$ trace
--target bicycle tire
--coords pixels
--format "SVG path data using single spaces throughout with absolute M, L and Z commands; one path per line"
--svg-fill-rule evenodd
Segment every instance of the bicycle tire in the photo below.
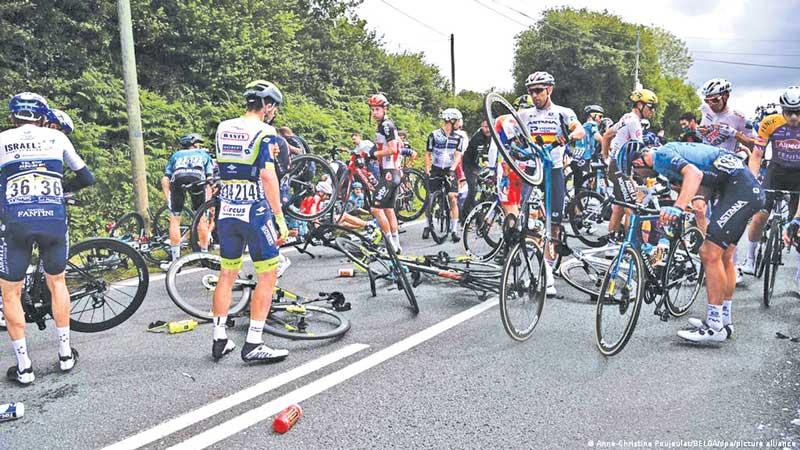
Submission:
M 765 260 L 764 256 L 766 243 L 765 242 L 766 240 L 762 237 L 759 241 L 756 253 L 755 266 L 755 276 L 760 279 L 763 275 L 765 267 Z
M 400 290 L 404 292 L 410 304 L 412 310 L 414 314 L 418 314 L 420 310 L 413 288 L 408 279 L 404 268 L 400 262 L 394 249 L 389 239 L 384 234 L 383 238 L 384 244 L 390 263 L 392 272 L 394 273 L 397 285 Z
M 538 156 L 530 160 L 518 160 L 505 145 L 495 126 L 497 119 L 502 116 L 511 116 L 516 122 L 516 137 L 521 141 L 523 149 L 531 149 L 530 133 L 526 125 L 518 116 L 516 111 L 508 101 L 499 94 L 493 92 L 486 95 L 484 102 L 484 112 L 494 142 L 509 167 L 525 182 L 532 185 L 541 184 L 544 178 L 543 162 Z M 531 173 L 520 167 L 531 167 L 531 162 L 533 169 Z
M 782 240 L 780 233 L 781 227 L 776 223 L 771 225 L 765 253 L 765 265 L 762 301 L 764 307 L 769 307 L 774 290 L 778 268 L 781 264 Z
M 129 239 L 134 242 L 144 236 L 144 221 L 141 215 L 136 212 L 129 212 L 120 217 L 109 229 L 109 237 L 125 240 Z
M 444 192 L 440 190 L 433 193 L 428 208 L 427 219 L 429 232 L 432 238 L 438 245 L 444 243 L 450 230 L 450 221 L 449 200 Z
M 170 250 L 169 233 L 169 220 L 170 214 L 166 205 L 162 205 L 153 217 L 152 228 L 152 232 L 150 236 L 148 250 L 142 252 L 145 259 L 152 264 L 158 265 L 172 261 Z M 181 239 L 180 244 L 181 250 L 191 245 L 191 226 L 195 215 L 189 210 L 185 208 L 181 212 L 181 223 L 180 227 Z
M 593 229 L 600 227 L 604 224 L 606 216 L 610 216 L 610 211 L 611 203 L 606 201 L 606 197 L 594 191 L 584 190 L 578 193 L 568 205 L 568 219 L 572 230 L 576 237 L 583 243 L 588 246 L 596 248 L 603 246 L 607 243 L 607 231 L 599 235 L 592 233 Z
M 427 198 L 427 184 L 425 181 L 426 177 L 419 169 L 403 169 L 403 173 L 400 186 L 398 186 L 395 204 L 395 212 L 397 217 L 400 222 L 407 222 L 418 219 L 426 210 Z
M 692 254 L 692 248 L 699 249 L 698 241 L 703 242 L 703 234 L 696 226 L 684 230 L 679 243 L 671 248 L 667 257 L 665 269 L 667 276 L 667 285 L 665 289 L 666 297 L 666 306 L 671 315 L 675 317 L 684 316 L 691 308 L 701 290 L 704 279 L 704 269 L 699 254 Z M 677 295 L 673 295 L 670 289 L 670 284 L 676 286 L 679 293 L 687 281 L 694 283 L 694 287 L 690 295 L 689 300 L 681 304 L 675 302 Z M 681 280 L 672 281 L 673 275 L 681 277 L 689 276 Z M 675 267 L 680 263 L 684 267 Z M 687 268 L 688 264 L 692 268 Z
M 70 247 L 65 275 L 68 289 L 70 293 L 70 326 L 74 331 L 89 333 L 105 331 L 119 325 L 131 317 L 140 307 L 146 295 L 149 285 L 149 271 L 142 255 L 125 243 L 112 238 L 92 238 L 78 243 Z M 85 298 L 92 313 L 89 319 L 93 319 L 101 307 L 103 312 L 100 321 L 83 321 L 83 314 L 89 310 L 79 308 Z M 119 274 L 120 280 L 113 280 L 112 272 L 114 268 L 123 269 Z M 111 305 L 113 303 L 123 308 L 117 313 Z M 110 317 L 105 316 L 106 306 L 114 314 Z M 126 307 L 119 299 L 131 298 Z M 123 294 L 112 298 L 111 291 Z M 80 257 L 85 254 L 84 259 Z
M 320 182 L 325 181 L 331 183 L 332 192 L 338 192 L 339 181 L 330 164 L 322 158 L 316 155 L 306 154 L 292 159 L 291 167 L 288 172 L 281 177 L 280 186 L 288 188 L 288 202 L 282 208 L 285 214 L 297 220 L 306 221 L 312 220 L 326 215 L 334 208 L 335 202 L 329 201 L 319 211 L 312 213 L 304 213 L 301 209 L 302 200 L 313 197 L 316 193 L 316 185 Z
M 626 247 L 623 253 L 614 258 L 603 280 L 597 300 L 595 319 L 595 342 L 599 351 L 606 356 L 612 356 L 617 354 L 626 346 L 632 335 L 636 325 L 644 297 L 644 282 L 642 269 L 643 265 L 640 254 L 631 247 Z M 620 257 L 625 258 L 626 256 L 630 258 L 628 273 L 633 272 L 636 277 L 634 289 L 626 291 L 634 295 L 632 302 L 629 295 L 621 302 L 615 299 L 608 299 L 609 289 L 610 287 L 612 297 L 617 287 L 616 277 L 620 272 L 617 263 Z M 616 309 L 623 316 L 632 307 L 630 315 L 626 321 L 620 337 L 612 345 L 605 342 L 608 334 L 604 332 L 604 310 L 610 311 L 612 318 Z M 626 289 L 619 289 L 625 297 Z M 622 286 L 627 286 L 627 280 L 623 280 Z M 614 277 L 613 283 L 611 278 Z
M 193 252 L 200 252 L 199 235 L 198 229 L 200 221 L 204 218 L 207 220 L 209 229 L 209 240 L 207 249 L 210 250 L 219 245 L 219 239 L 216 226 L 218 221 L 220 200 L 218 197 L 214 197 L 203 203 L 197 210 L 194 215 L 191 226 L 190 239 L 191 247 Z
M 487 201 L 477 204 L 467 216 L 462 228 L 462 244 L 466 254 L 483 261 L 491 260 L 499 251 L 503 244 L 503 229 L 504 213 L 499 203 Z
M 213 319 L 212 306 L 213 292 L 215 288 L 221 266 L 221 256 L 209 253 L 192 253 L 183 256 L 174 262 L 167 272 L 165 279 L 167 293 L 175 305 L 189 315 L 200 320 L 207 321 Z M 230 316 L 236 316 L 246 309 L 249 304 L 253 289 L 249 285 L 252 281 L 243 277 L 241 270 L 238 277 L 244 283 L 235 283 L 233 291 L 239 295 L 234 295 L 228 314 Z
M 604 259 L 586 258 L 583 259 L 571 258 L 563 262 L 560 267 L 560 274 L 569 285 L 580 291 L 593 297 L 599 296 L 601 283 L 609 267 L 609 261 Z
M 503 268 L 500 286 L 499 300 L 501 319 L 505 331 L 512 339 L 521 342 L 529 339 L 540 319 L 546 297 L 545 262 L 544 256 L 540 248 L 531 239 L 524 239 L 513 246 L 507 257 Z M 523 326 L 517 326 L 516 321 L 512 316 L 513 310 L 517 308 L 520 298 L 524 304 L 526 296 L 531 305 L 523 304 L 519 309 L 530 312 L 529 318 L 523 322 Z M 530 278 L 529 282 L 517 278 L 526 273 Z
M 345 334 L 351 327 L 350 321 L 345 317 L 337 312 L 327 308 L 310 305 L 279 304 L 273 303 L 271 307 L 264 326 L 264 331 L 272 335 L 294 340 L 320 340 L 337 338 Z M 319 332 L 309 332 L 308 328 L 312 323 L 318 326 L 325 322 L 333 323 L 328 330 Z

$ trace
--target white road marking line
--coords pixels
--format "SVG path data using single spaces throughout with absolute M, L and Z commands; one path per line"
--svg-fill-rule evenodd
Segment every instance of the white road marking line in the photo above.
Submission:
M 269 418 L 291 404 L 301 402 L 343 382 L 404 352 L 409 350 L 422 343 L 465 321 L 482 313 L 498 304 L 498 298 L 493 298 L 449 318 L 343 368 L 245 413 L 210 429 L 172 447 L 168 450 L 193 450 L 206 448 L 249 427 Z
M 270 378 L 253 386 L 162 423 L 154 427 L 136 434 L 105 448 L 104 450 L 132 450 L 146 445 L 238 405 L 316 371 L 370 347 L 365 344 L 351 344 L 279 375 Z

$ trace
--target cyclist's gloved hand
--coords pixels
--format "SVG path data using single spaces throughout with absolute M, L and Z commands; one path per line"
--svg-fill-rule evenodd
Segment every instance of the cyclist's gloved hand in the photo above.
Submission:
M 683 211 L 679 208 L 672 206 L 663 206 L 660 211 L 661 221 L 671 221 L 675 220 L 679 218 L 683 215 Z
M 289 232 L 283 212 L 275 215 L 275 221 L 278 226 L 280 237 L 279 235 L 280 240 L 287 240 Z
M 451 170 L 448 171 L 448 175 L 447 175 L 449 184 L 450 183 L 454 183 L 457 179 L 456 175 L 456 171 L 451 169 Z
M 797 235 L 798 231 L 800 231 L 800 218 L 795 218 L 785 226 L 784 231 L 784 243 L 788 246 L 797 241 L 798 240 Z M 800 251 L 800 248 L 797 250 Z
M 726 124 L 718 124 L 718 130 L 719 134 L 727 139 L 728 138 L 734 137 L 737 132 L 738 131 L 734 128 Z

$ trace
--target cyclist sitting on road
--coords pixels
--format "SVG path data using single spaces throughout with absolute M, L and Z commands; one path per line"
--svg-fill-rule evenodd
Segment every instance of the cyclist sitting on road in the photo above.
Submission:
M 397 133 L 397 129 L 392 121 L 387 117 L 388 99 L 382 94 L 374 94 L 367 101 L 371 111 L 371 117 L 378 122 L 375 145 L 368 153 L 371 158 L 379 158 L 381 171 L 378 184 L 375 190 L 371 212 L 377 220 L 380 227 L 384 234 L 389 240 L 395 251 L 402 252 L 399 237 L 399 225 L 394 209 L 396 197 L 396 191 L 401 182 L 402 155 L 401 150 L 402 144 Z
M 760 121 L 756 145 L 749 161 L 749 168 L 754 175 L 758 176 L 765 148 L 770 143 L 772 148 L 772 157 L 766 171 L 763 185 L 764 189 L 789 190 L 796 191 L 800 190 L 800 118 L 800 87 L 793 86 L 786 89 L 780 98 L 781 113 L 767 116 Z M 748 231 L 749 246 L 745 263 L 743 267 L 744 273 L 751 274 L 755 273 L 755 255 L 764 226 L 775 201 L 776 194 L 767 192 L 764 209 L 754 216 Z M 796 195 L 791 196 L 789 213 L 793 223 L 800 222 L 798 214 L 798 200 Z M 800 265 L 795 276 L 795 289 L 800 293 Z M 797 255 L 800 262 L 800 254 Z
M 752 173 L 745 167 L 740 159 L 724 150 L 705 144 L 673 142 L 660 147 L 647 148 L 639 141 L 634 140 L 623 145 L 617 152 L 616 163 L 621 176 L 631 179 L 634 170 L 644 177 L 653 177 L 656 173 L 666 177 L 674 184 L 680 185 L 680 191 L 674 205 L 661 208 L 661 222 L 668 222 L 681 219 L 683 213 L 702 186 L 711 188 L 717 200 L 710 216 L 706 238 L 700 249 L 700 255 L 705 272 L 708 301 L 706 320 L 688 319 L 692 329 L 678 331 L 678 337 L 695 342 L 722 341 L 731 336 L 733 328 L 731 322 L 732 299 L 736 284 L 736 269 L 733 258 L 737 243 L 744 232 L 749 218 L 764 206 L 764 193 Z M 622 198 L 628 202 L 635 203 L 635 196 L 630 191 Z
M 50 109 L 47 115 L 45 127 L 56 129 L 63 132 L 66 136 L 72 133 L 74 129 L 74 124 L 70 116 L 63 111 L 56 109 Z
M 68 248 L 68 232 L 64 199 L 64 194 L 94 184 L 95 178 L 63 132 L 44 127 L 48 108 L 46 100 L 38 94 L 26 92 L 15 95 L 9 103 L 10 119 L 15 128 L 0 133 L 0 208 L 3 227 L 0 236 L 0 279 L 7 329 L 18 363 L 7 371 L 7 376 L 21 384 L 31 384 L 35 378 L 25 339 L 25 318 L 21 303 L 22 287 L 32 252 L 33 243 L 37 244 L 52 302 L 52 314 L 57 326 L 59 367 L 62 372 L 71 371 L 78 357 L 77 351 L 70 346 L 70 295 L 67 288 L 65 277 Z M 68 166 L 77 176 L 74 180 L 63 181 L 64 166 Z
M 456 168 L 460 163 L 462 154 L 466 147 L 466 143 L 461 134 L 457 133 L 454 128 L 457 121 L 462 120 L 462 114 L 457 108 L 447 108 L 439 115 L 443 122 L 442 127 L 434 131 L 429 135 L 426 146 L 425 161 L 426 174 L 429 180 L 429 191 L 434 192 L 444 187 L 446 188 L 450 205 L 450 231 L 452 241 L 457 243 L 460 239 L 458 233 L 459 216 L 458 211 L 458 179 L 456 175 Z
M 193 212 L 197 210 L 211 196 L 211 186 L 207 184 L 197 184 L 188 189 L 184 186 L 212 179 L 214 169 L 212 160 L 208 152 L 202 145 L 204 141 L 198 134 L 193 133 L 180 138 L 179 142 L 182 148 L 172 155 L 167 163 L 161 183 L 170 213 L 169 226 L 169 233 L 171 260 L 174 261 L 180 257 L 181 226 L 181 217 L 185 202 L 186 195 L 190 195 Z M 208 222 L 202 218 L 198 224 L 198 235 L 201 251 L 207 251 L 209 240 Z M 167 271 L 171 263 L 162 263 L 160 269 Z
M 242 253 L 247 245 L 258 279 L 251 301 L 249 330 L 240 354 L 244 362 L 273 362 L 286 358 L 289 351 L 270 348 L 263 343 L 263 329 L 270 307 L 277 278 L 278 256 L 278 241 L 288 238 L 288 230 L 281 208 L 278 180 L 269 148 L 277 144 L 277 130 L 267 123 L 273 119 L 284 97 L 278 88 L 268 81 L 258 80 L 248 84 L 244 93 L 247 107 L 243 117 L 223 121 L 217 128 L 216 143 L 221 178 L 220 211 L 217 226 L 220 243 L 221 269 L 218 283 L 213 295 L 213 335 L 212 356 L 216 361 L 234 350 L 236 344 L 228 338 L 226 330 L 227 317 L 232 297 L 232 288 L 242 266 Z

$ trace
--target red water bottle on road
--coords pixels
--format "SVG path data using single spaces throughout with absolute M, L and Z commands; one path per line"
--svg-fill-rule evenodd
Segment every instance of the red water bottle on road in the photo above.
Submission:
M 290 430 L 303 414 L 302 408 L 298 405 L 294 404 L 281 411 L 274 419 L 273 426 L 274 431 L 281 434 L 285 433 Z

